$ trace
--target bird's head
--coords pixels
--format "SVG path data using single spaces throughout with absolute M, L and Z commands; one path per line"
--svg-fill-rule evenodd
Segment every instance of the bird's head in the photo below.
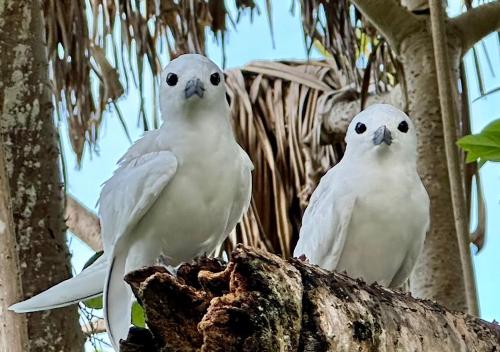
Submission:
M 218 66 L 206 57 L 198 54 L 186 54 L 178 57 L 170 62 L 164 69 L 161 75 L 160 90 L 160 106 L 162 113 L 167 115 L 182 112 L 197 110 L 207 110 L 214 106 L 220 107 L 222 103 L 227 108 L 227 103 L 225 97 L 225 90 L 224 77 L 223 73 Z
M 406 114 L 393 106 L 386 104 L 374 104 L 356 115 L 350 124 L 346 135 L 346 139 L 347 146 L 346 153 L 353 154 L 361 158 L 374 156 L 378 158 L 400 157 L 411 161 L 416 160 L 417 146 L 417 140 L 415 128 L 412 122 Z

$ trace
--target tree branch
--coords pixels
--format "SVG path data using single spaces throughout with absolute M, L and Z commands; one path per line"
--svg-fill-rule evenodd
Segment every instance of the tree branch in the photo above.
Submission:
M 382 34 L 389 43 L 393 49 L 397 52 L 402 39 L 406 37 L 411 32 L 415 31 L 415 27 L 421 26 L 421 21 L 414 15 L 400 4 L 400 2 L 396 0 L 352 0 L 352 2 L 359 10 Z
M 343 141 L 348 127 L 353 117 L 361 111 L 360 98 L 354 95 L 353 95 L 333 102 L 332 101 L 331 108 L 321 113 L 322 126 L 321 135 L 321 144 L 330 144 Z M 368 106 L 377 103 L 381 103 L 390 104 L 395 106 L 404 111 L 404 100 L 402 94 L 401 88 L 399 85 L 392 88 L 390 92 L 379 94 L 375 94 L 368 96 L 365 106 Z
M 81 240 L 91 247 L 94 251 L 98 251 L 102 250 L 102 242 L 100 234 L 101 230 L 100 226 L 100 222 L 97 216 L 83 205 L 71 195 L 67 195 L 66 200 L 65 218 L 66 225 L 71 232 Z
M 462 43 L 463 53 L 470 49 L 473 45 L 487 35 L 495 31 L 500 30 L 500 1 L 496 1 L 490 3 L 484 4 L 469 10 L 461 15 L 451 19 L 449 21 L 451 25 L 459 29 L 462 35 Z
M 375 284 L 369 285 L 341 274 L 329 272 L 295 259 L 287 261 L 267 252 L 239 245 L 233 253 L 230 262 L 226 267 L 214 259 L 203 258 L 192 264 L 182 264 L 174 278 L 164 267 L 151 267 L 130 273 L 125 277 L 145 310 L 149 330 L 131 329 L 127 341 L 122 341 L 120 350 L 124 352 L 177 350 L 188 351 L 337 351 L 458 351 L 462 350 L 491 351 L 498 347 L 500 342 L 500 327 L 460 312 L 452 312 L 432 301 L 416 299 L 405 293 L 390 290 Z

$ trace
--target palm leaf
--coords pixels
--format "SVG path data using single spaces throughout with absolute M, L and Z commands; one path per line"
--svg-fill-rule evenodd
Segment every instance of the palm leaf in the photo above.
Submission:
M 270 250 L 289 257 L 298 237 L 301 216 L 307 204 L 310 195 L 315 188 L 321 176 L 340 159 L 342 147 L 336 148 L 332 145 L 321 145 L 321 128 L 323 116 L 328 113 L 331 102 L 342 90 L 341 82 L 345 81 L 334 61 L 318 61 L 314 62 L 254 62 L 242 68 L 226 71 L 226 83 L 231 102 L 232 119 L 238 141 L 250 156 L 255 166 L 253 177 L 253 197 L 250 210 L 236 230 L 229 238 L 224 247 L 229 250 L 238 242 Z

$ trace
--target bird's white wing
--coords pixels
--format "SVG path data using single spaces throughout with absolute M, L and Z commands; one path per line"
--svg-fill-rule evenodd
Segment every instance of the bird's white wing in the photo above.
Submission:
M 156 200 L 175 174 L 177 169 L 177 159 L 172 152 L 163 150 L 151 152 L 134 157 L 122 159 L 120 166 L 111 179 L 106 182 L 101 193 L 100 204 L 100 213 L 103 233 L 107 234 L 108 242 L 105 251 L 109 253 L 109 267 L 104 288 L 104 316 L 108 333 L 115 349 L 119 348 L 119 340 L 126 337 L 130 322 L 131 292 L 123 280 L 128 253 L 129 234 Z M 111 244 L 108 239 L 114 239 Z
M 240 147 L 240 153 L 242 160 L 243 166 L 241 170 L 240 185 L 238 196 L 235 200 L 231 209 L 226 228 L 225 234 L 229 234 L 235 227 L 240 220 L 247 211 L 250 204 L 252 191 L 252 177 L 251 173 L 254 168 L 253 164 L 245 151 Z
M 343 250 L 346 237 L 356 199 L 355 195 L 347 193 L 342 186 L 341 182 L 335 183 L 337 181 L 334 175 L 336 170 L 332 169 L 323 178 L 311 197 L 310 203 L 305 212 L 303 217 L 303 221 L 299 239 L 294 251 L 294 256 L 297 257 L 304 255 L 310 263 L 317 265 L 328 270 L 335 270 Z
M 155 151 L 160 151 L 166 148 L 162 145 L 164 141 L 161 137 L 162 129 L 155 129 L 157 130 L 148 131 L 144 133 L 143 137 L 137 140 L 118 161 L 118 165 L 123 165 L 131 162 L 135 160 L 140 160 L 140 157 L 148 153 Z
M 110 252 L 116 239 L 125 233 L 127 228 L 135 226 L 173 176 L 177 168 L 177 161 L 173 153 L 167 150 L 162 150 L 160 134 L 160 130 L 148 132 L 130 148 L 119 161 L 119 166 L 110 179 L 104 183 L 99 200 L 99 216 L 101 220 L 102 235 L 105 253 Z

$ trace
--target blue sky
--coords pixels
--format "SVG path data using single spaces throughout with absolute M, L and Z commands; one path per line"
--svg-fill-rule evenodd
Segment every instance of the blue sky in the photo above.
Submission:
M 227 38 L 226 51 L 228 68 L 241 66 L 253 60 L 290 59 L 303 59 L 307 58 L 298 12 L 293 17 L 290 13 L 290 1 L 275 1 L 273 5 L 273 19 L 276 47 L 273 49 L 266 15 L 255 16 L 252 25 L 248 14 L 241 19 L 237 31 L 231 30 Z M 101 130 L 98 153 L 85 153 L 81 169 L 77 169 L 75 158 L 70 148 L 66 126 L 61 125 L 64 153 L 66 158 L 68 181 L 67 187 L 69 192 L 75 196 L 89 208 L 94 209 L 100 190 L 100 185 L 112 175 L 116 162 L 130 145 L 116 116 L 112 112 L 107 114 Z M 496 268 L 500 268 L 500 237 L 498 233 L 500 219 L 497 215 L 500 209 L 500 167 L 496 164 L 486 164 L 481 171 L 488 209 L 487 241 L 485 247 L 479 254 L 474 256 L 474 262 L 482 317 L 488 320 L 500 320 L 500 307 L 497 296 L 500 291 L 500 276 Z M 492 119 L 500 118 L 500 92 L 478 100 L 477 79 L 471 67 L 472 61 L 470 53 L 466 58 L 469 76 L 473 125 L 473 130 L 477 132 Z M 142 134 L 142 129 L 137 122 L 137 113 L 139 104 L 138 91 L 132 88 L 126 97 L 122 98 L 118 103 L 125 117 L 132 139 L 137 140 Z M 73 254 L 73 261 L 75 272 L 79 272 L 85 262 L 93 253 L 89 248 L 75 237 L 70 236 L 70 248 Z M 493 67 L 500 67 L 500 48 L 496 34 L 486 38 L 486 45 Z M 221 66 L 222 62 L 221 49 L 210 36 L 208 41 L 207 52 L 209 57 Z M 500 87 L 500 71 L 494 75 L 486 69 L 484 70 L 485 84 L 488 88 Z M 480 51 L 483 68 L 488 67 L 484 51 Z M 455 5 L 450 13 L 457 13 L 458 9 Z M 146 101 L 151 103 L 151 94 L 147 95 Z M 264 11 L 263 1 L 258 1 Z

